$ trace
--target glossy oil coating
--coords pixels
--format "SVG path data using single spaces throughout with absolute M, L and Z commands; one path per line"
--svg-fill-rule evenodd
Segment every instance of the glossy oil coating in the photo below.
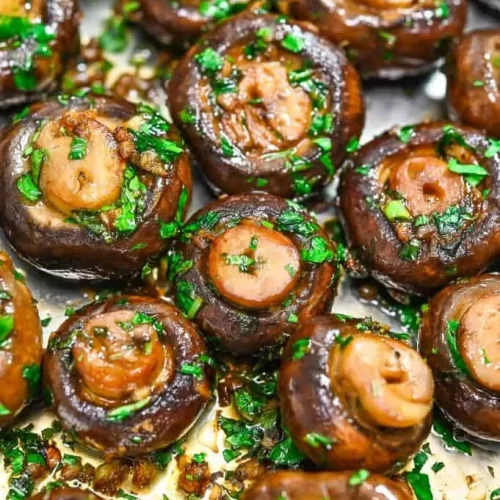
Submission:
M 182 0 L 178 2 L 172 2 L 168 0 L 140 0 L 138 9 L 126 15 L 131 21 L 140 23 L 143 28 L 161 43 L 167 45 L 172 45 L 185 48 L 204 33 L 213 29 L 216 24 L 244 10 L 253 8 L 258 9 L 263 2 L 251 0 L 245 0 L 237 2 L 224 4 L 213 1 L 204 2 L 199 0 Z M 120 0 L 118 9 L 122 11 L 127 2 L 127 0 Z
M 324 232 L 308 213 L 295 204 L 291 204 L 280 198 L 263 194 L 254 194 L 222 198 L 209 204 L 192 216 L 171 253 L 169 261 L 170 279 L 173 285 L 172 293 L 180 307 L 185 303 L 188 292 L 188 305 L 199 304 L 195 310 L 186 310 L 215 345 L 235 354 L 247 354 L 278 345 L 294 331 L 297 325 L 317 314 L 328 311 L 335 296 L 337 272 L 334 260 L 334 252 Z M 224 238 L 231 231 L 233 238 Z M 302 261 L 297 263 L 297 253 Z
M 42 356 L 42 330 L 35 302 L 21 275 L 14 268 L 11 260 L 5 252 L 0 251 L 0 330 L 1 334 L 0 355 L 0 403 L 2 407 L 0 422 L 2 428 L 11 423 L 18 413 L 29 403 L 37 389 L 40 373 L 40 367 Z
M 190 429 L 205 406 L 210 396 L 209 382 L 200 356 L 206 353 L 204 342 L 193 325 L 173 306 L 163 301 L 145 297 L 121 296 L 87 306 L 73 314 L 52 336 L 44 358 L 44 382 L 62 426 L 73 433 L 80 442 L 105 454 L 108 458 L 114 456 L 135 456 L 165 447 L 178 439 Z
M 448 111 L 451 118 L 482 130 L 495 137 L 500 137 L 500 90 L 498 86 L 500 81 L 500 30 L 491 29 L 489 30 L 473 31 L 462 38 L 456 45 L 450 55 L 447 67 L 448 84 L 447 89 L 447 99 Z
M 413 495 L 402 485 L 382 476 L 376 475 L 371 475 L 359 485 L 349 485 L 349 481 L 355 472 L 342 472 L 334 473 L 330 472 L 316 473 L 279 471 L 275 473 L 263 475 L 243 496 L 243 500 L 275 500 L 283 498 L 291 500 L 412 500 Z
M 389 288 L 412 294 L 429 295 L 458 277 L 474 275 L 484 270 L 494 262 L 500 252 L 500 189 L 500 157 L 490 148 L 491 143 L 481 132 L 465 127 L 436 122 L 409 127 L 402 131 L 395 129 L 373 140 L 360 149 L 353 159 L 347 161 L 340 188 L 340 205 L 349 241 L 355 253 L 367 267 L 372 276 Z M 466 172 L 471 170 L 479 172 L 478 177 L 467 177 Z
M 322 0 L 293 0 L 278 2 L 283 12 L 317 25 L 324 36 L 345 49 L 350 59 L 357 67 L 363 77 L 379 77 L 393 79 L 418 73 L 429 68 L 445 54 L 451 40 L 461 35 L 466 21 L 466 0 L 447 0 L 439 4 L 426 0 L 413 1 L 403 0 L 334 0 L 326 2 Z
M 424 361 L 407 345 L 388 336 L 388 331 L 373 321 L 347 318 L 341 315 L 316 316 L 301 326 L 288 342 L 283 355 L 279 386 L 280 405 L 284 424 L 298 447 L 319 466 L 331 470 L 359 469 L 363 468 L 373 472 L 384 473 L 399 468 L 417 451 L 430 430 L 433 389 L 432 376 Z M 357 364 L 343 374 L 338 362 L 352 363 L 354 350 L 365 354 L 357 357 Z M 402 423 L 400 416 L 411 416 L 411 420 Z M 383 425 L 378 424 L 381 414 L 386 420 Z M 369 348 L 360 349 L 365 343 Z
M 30 496 L 31 500 L 102 500 L 102 497 L 98 496 L 90 491 L 86 491 L 74 488 L 58 488 L 52 490 L 48 492 L 42 492 L 38 494 L 31 497 Z
M 18 44 L 14 44 L 8 39 L 0 41 L 0 109 L 11 106 L 34 101 L 44 95 L 56 90 L 67 60 L 79 50 L 79 26 L 80 16 L 77 0 L 44 0 L 41 4 L 41 12 L 32 15 L 27 11 L 8 10 L 5 5 L 0 8 L 0 16 L 20 16 L 32 23 L 40 23 L 47 27 L 50 40 L 46 43 L 48 51 L 42 52 L 39 48 L 40 43 L 32 36 L 27 36 Z M 32 57 L 34 63 L 30 63 Z M 45 45 L 44 41 L 40 42 Z
M 342 52 L 304 25 L 284 20 L 275 16 L 244 14 L 224 23 L 193 46 L 179 64 L 169 83 L 169 99 L 173 116 L 186 138 L 214 193 L 238 194 L 258 190 L 289 198 L 307 196 L 327 184 L 345 156 L 346 145 L 361 134 L 364 121 L 364 107 L 359 77 Z
M 455 425 L 478 438 L 496 442 L 500 441 L 500 406 L 498 369 L 499 365 L 498 346 L 498 315 L 500 300 L 500 276 L 492 274 L 485 274 L 449 286 L 436 295 L 430 302 L 428 312 L 424 315 L 419 338 L 419 351 L 426 357 L 435 377 L 436 385 L 436 402 L 445 414 Z
M 188 156 L 180 146 L 179 137 L 174 128 L 161 118 L 126 101 L 109 97 L 88 95 L 84 98 L 73 98 L 62 104 L 56 99 L 32 106 L 27 117 L 5 129 L 0 139 L 0 159 L 3 165 L 0 175 L 2 194 L 0 198 L 0 222 L 10 243 L 22 258 L 41 270 L 58 277 L 75 280 L 129 279 L 139 274 L 146 261 L 159 255 L 169 244 L 160 234 L 160 224 L 182 220 L 188 207 L 192 183 Z M 81 159 L 71 158 L 75 137 L 83 137 L 85 151 Z M 33 199 L 27 199 L 19 183 L 26 180 L 32 188 L 27 194 Z M 160 148 L 169 146 L 166 153 Z M 156 122 L 161 130 L 154 129 Z

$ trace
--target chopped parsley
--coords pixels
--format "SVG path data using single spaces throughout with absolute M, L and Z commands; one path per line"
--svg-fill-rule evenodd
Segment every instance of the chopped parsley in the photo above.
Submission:
M 446 331 L 446 339 L 447 343 L 453 362 L 456 367 L 463 375 L 468 376 L 470 375 L 469 370 L 465 362 L 462 357 L 459 349 L 457 343 L 456 337 L 460 324 L 458 320 L 451 320 L 447 322 Z
M 360 469 L 352 474 L 349 479 L 348 482 L 349 486 L 358 486 L 365 482 L 368 478 L 370 476 L 370 472 L 364 469 Z
M 281 42 L 281 46 L 285 49 L 293 53 L 297 54 L 302 52 L 305 46 L 305 40 L 301 36 L 291 33 L 287 33 Z
M 383 211 L 385 215 L 389 221 L 407 221 L 411 220 L 411 216 L 409 212 L 405 206 L 403 201 L 399 200 L 391 200 L 384 206 Z
M 17 188 L 23 197 L 29 201 L 36 202 L 40 200 L 42 193 L 37 185 L 34 180 L 31 172 L 27 172 L 17 179 L 16 184 Z
M 404 244 L 401 249 L 399 255 L 402 260 L 410 261 L 414 261 L 418 260 L 420 254 L 421 248 L 421 241 L 416 239 L 412 239 L 407 243 Z
M 204 50 L 196 55 L 195 59 L 199 65 L 203 73 L 207 75 L 212 76 L 221 70 L 224 64 L 224 58 L 219 55 L 214 49 L 209 47 Z
M 191 376 L 199 380 L 203 379 L 203 368 L 199 365 L 197 364 L 183 363 L 180 368 L 180 373 Z
M 106 415 L 106 420 L 112 422 L 120 422 L 127 419 L 133 415 L 138 411 L 144 408 L 149 405 L 151 401 L 151 397 L 147 397 L 134 403 L 133 403 L 118 407 L 108 411 Z
M 296 361 L 302 359 L 305 355 L 309 353 L 311 349 L 311 340 L 306 338 L 307 339 L 300 339 L 294 342 L 292 346 L 292 360 Z
M 87 140 L 83 138 L 75 136 L 72 140 L 68 157 L 70 160 L 81 160 L 86 157 L 87 151 Z
M 477 186 L 484 178 L 489 175 L 487 170 L 479 165 L 471 164 L 463 164 L 459 162 L 456 158 L 450 158 L 448 165 L 448 169 L 453 172 L 463 175 L 466 182 L 473 186 Z
M 10 335 L 14 329 L 14 316 L 12 315 L 5 314 L 0 316 L 0 343 L 3 343 Z
M 175 299 L 177 305 L 186 316 L 189 319 L 193 319 L 196 315 L 203 305 L 203 299 L 196 295 L 196 289 L 195 285 L 185 280 L 180 280 L 177 284 L 176 288 Z

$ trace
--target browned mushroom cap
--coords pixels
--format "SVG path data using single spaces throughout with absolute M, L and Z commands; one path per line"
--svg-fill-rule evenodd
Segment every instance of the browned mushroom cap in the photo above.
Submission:
M 176 308 L 163 301 L 144 297 L 122 296 L 87 306 L 74 314 L 52 335 L 44 359 L 44 382 L 49 392 L 55 410 L 64 428 L 86 445 L 102 452 L 107 456 L 134 456 L 168 446 L 191 428 L 210 397 L 210 388 L 203 362 L 203 356 L 206 352 L 204 343 L 197 331 Z
M 40 367 L 42 356 L 42 331 L 36 306 L 34 300 L 21 275 L 15 270 L 11 261 L 7 254 L 0 251 L 0 427 L 4 427 L 11 422 L 15 417 L 29 402 L 37 389 L 40 376 Z
M 283 12 L 299 19 L 306 20 L 318 26 L 322 35 L 336 44 L 344 47 L 351 61 L 357 66 L 363 77 L 379 77 L 393 79 L 418 73 L 429 69 L 446 53 L 450 40 L 461 35 L 465 25 L 467 8 L 465 0 L 447 0 L 437 3 L 433 0 L 334 0 L 327 2 L 320 0 L 293 0 L 278 2 Z
M 390 131 L 367 144 L 351 159 L 347 161 L 340 189 L 340 204 L 349 241 L 355 251 L 374 277 L 388 287 L 412 294 L 427 295 L 444 286 L 457 277 L 477 274 L 493 263 L 500 249 L 500 241 L 498 228 L 500 192 L 500 159 L 493 144 L 481 133 L 475 130 L 442 122 L 435 122 Z
M 454 47 L 447 65 L 448 84 L 447 89 L 447 98 L 448 110 L 451 118 L 481 129 L 494 136 L 500 137 L 500 92 L 498 85 L 500 78 L 500 30 L 490 30 L 476 31 L 469 33 Z
M 322 500 L 329 499 L 334 500 L 338 499 L 347 500 L 410 500 L 414 497 L 401 485 L 382 476 L 376 475 L 371 475 L 360 484 L 353 480 L 355 473 L 351 472 L 326 472 L 320 473 L 286 472 L 282 471 L 262 476 L 244 495 L 242 500 L 276 500 L 280 499 L 293 500 Z
M 388 330 L 369 319 L 364 320 L 333 315 L 317 317 L 303 324 L 287 343 L 282 360 L 279 391 L 283 421 L 297 446 L 319 466 L 332 470 L 361 469 L 383 473 L 400 466 L 418 449 L 430 430 L 434 383 L 430 370 L 418 353 L 406 344 L 391 337 Z
M 78 489 L 74 488 L 57 488 L 46 492 L 42 492 L 29 498 L 32 500 L 102 500 L 102 497 L 98 496 L 92 492 Z
M 364 118 L 364 108 L 358 76 L 342 52 L 303 26 L 269 15 L 248 15 L 235 17 L 204 37 L 202 41 L 191 49 L 177 67 L 169 84 L 169 99 L 174 118 L 182 129 L 212 189 L 217 193 L 238 194 L 259 190 L 289 198 L 306 196 L 328 183 L 344 157 L 347 143 L 361 134 Z
M 236 354 L 246 354 L 278 345 L 291 334 L 299 323 L 315 315 L 328 311 L 335 294 L 337 273 L 334 261 L 334 249 L 313 217 L 297 204 L 267 194 L 254 194 L 223 198 L 201 209 L 187 222 L 169 256 L 168 273 L 176 303 L 189 318 L 193 318 L 215 345 Z
M 59 277 L 82 280 L 127 279 L 138 274 L 148 259 L 153 259 L 166 249 L 168 242 L 161 228 L 170 224 L 174 230 L 182 221 L 189 201 L 192 182 L 188 157 L 173 126 L 150 108 L 134 105 L 122 99 L 89 95 L 85 97 L 51 101 L 32 106 L 28 115 L 5 130 L 0 140 L 0 159 L 3 166 L 0 177 L 3 193 L 0 197 L 0 222 L 11 244 L 21 256 L 39 269 Z
M 419 348 L 428 361 L 436 380 L 436 401 L 447 417 L 464 430 L 472 435 L 485 440 L 500 441 L 500 351 L 498 339 L 498 326 L 500 319 L 500 276 L 488 274 L 457 283 L 449 286 L 436 295 L 430 302 L 428 311 L 424 316 L 420 333 Z
M 216 0 L 182 0 L 175 2 L 167 0 L 140 0 L 138 9 L 128 13 L 127 0 L 119 0 L 118 11 L 123 13 L 131 21 L 140 23 L 142 27 L 162 44 L 186 47 L 204 33 L 211 30 L 216 24 L 233 16 L 245 10 L 261 8 L 265 1 L 257 0 L 245 0 L 223 3 Z
M 33 101 L 56 89 L 68 58 L 77 52 L 79 45 L 78 25 L 80 17 L 77 2 L 73 0 L 36 0 L 32 2 L 4 1 L 0 7 L 0 17 L 3 31 L 0 35 L 0 108 Z

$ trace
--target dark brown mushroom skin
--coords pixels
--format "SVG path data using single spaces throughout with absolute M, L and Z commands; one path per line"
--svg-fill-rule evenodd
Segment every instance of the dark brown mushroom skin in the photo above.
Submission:
M 500 277 L 495 274 L 486 274 L 457 282 L 448 286 L 430 300 L 428 311 L 424 314 L 419 336 L 419 350 L 426 359 L 434 375 L 436 386 L 436 403 L 444 413 L 455 425 L 476 438 L 489 441 L 500 441 L 500 400 L 497 375 L 498 359 L 497 346 L 498 306 L 494 303 L 500 299 Z M 476 344 L 474 349 L 467 348 L 471 341 Z M 455 342 L 458 350 L 449 347 Z
M 216 193 L 237 194 L 260 190 L 288 198 L 308 196 L 328 183 L 344 158 L 346 145 L 361 134 L 364 122 L 364 107 L 359 77 L 342 52 L 320 37 L 306 25 L 285 20 L 276 16 L 243 14 L 226 22 L 200 40 L 182 59 L 173 74 L 168 87 L 169 97 L 173 118 L 181 129 L 212 190 Z M 203 63 L 205 55 L 215 55 L 221 64 L 214 72 Z M 217 91 L 221 84 L 233 86 L 233 90 Z
M 2 413 L 0 417 L 0 429 L 10 424 L 16 416 L 29 402 L 33 396 L 30 390 L 31 383 L 35 383 L 35 389 L 39 378 L 42 355 L 42 330 L 35 302 L 21 275 L 16 271 L 10 258 L 5 252 L 0 251 L 0 320 L 2 335 L 2 341 L 0 345 L 0 403 L 2 407 Z
M 243 500 L 276 500 L 282 498 L 289 500 L 318 500 L 331 499 L 354 500 L 412 500 L 413 496 L 400 484 L 382 476 L 376 475 L 371 475 L 359 485 L 349 485 L 349 480 L 355 472 L 330 472 L 310 473 L 298 471 L 280 471 L 262 476 L 243 496 Z
M 222 198 L 209 204 L 192 216 L 171 252 L 169 259 L 170 277 L 173 287 L 171 292 L 180 307 L 190 314 L 214 346 L 239 355 L 248 354 L 279 345 L 294 331 L 298 324 L 315 315 L 329 311 L 335 295 L 338 274 L 334 259 L 334 250 L 323 231 L 311 216 L 297 205 L 274 196 L 258 193 Z M 312 244 L 324 245 L 324 251 L 316 263 L 306 261 L 303 252 L 309 252 Z M 246 255 L 254 260 L 256 266 L 246 270 L 230 263 L 230 259 L 239 258 Z M 197 300 L 199 307 L 188 311 Z M 291 224 L 287 227 L 279 222 L 286 220 Z M 298 225 L 305 233 L 297 230 Z
M 427 416 L 408 427 L 392 427 L 376 425 L 358 399 L 350 400 L 351 396 L 339 390 L 340 379 L 335 380 L 331 368 L 336 349 L 348 349 L 354 342 L 367 340 L 374 346 L 383 346 L 388 339 L 392 348 L 405 350 L 421 363 L 425 364 L 409 346 L 388 336 L 388 331 L 371 320 L 352 319 L 348 317 L 333 314 L 329 316 L 318 316 L 303 324 L 288 341 L 283 354 L 279 382 L 280 407 L 284 425 L 290 432 L 295 444 L 321 468 L 330 470 L 363 469 L 379 473 L 387 473 L 401 467 L 418 450 L 430 431 L 431 421 L 432 392 L 425 397 Z M 365 366 L 361 360 L 353 371 L 362 373 Z M 427 383 L 433 385 L 430 370 L 425 376 Z M 372 399 L 377 397 L 373 389 Z M 393 417 L 387 412 L 386 417 Z
M 36 56 L 35 52 L 40 44 L 31 36 L 15 47 L 10 47 L 8 41 L 0 42 L 0 108 L 12 106 L 34 101 L 51 92 L 56 90 L 68 59 L 79 50 L 79 26 L 80 16 L 77 0 L 44 0 L 39 2 L 33 2 L 39 12 L 27 12 L 22 2 L 17 1 L 0 8 L 0 15 L 11 16 L 17 16 L 27 18 L 32 22 L 40 22 L 52 31 L 54 38 L 46 44 L 49 49 L 45 55 L 39 50 Z M 27 66 L 28 68 L 26 80 L 30 80 L 34 77 L 34 81 L 28 84 L 20 82 L 16 79 L 15 72 Z M 28 63 L 30 57 L 34 57 L 31 67 Z M 20 5 L 14 9 L 13 5 Z
M 131 296 L 118 296 L 82 308 L 73 315 L 52 335 L 44 357 L 43 378 L 48 397 L 64 429 L 72 433 L 78 441 L 104 454 L 107 458 L 118 456 L 136 456 L 165 447 L 182 437 L 193 425 L 210 398 L 210 384 L 203 360 L 206 353 L 205 344 L 195 327 L 173 306 L 159 299 Z M 125 412 L 126 418 L 113 419 L 113 411 L 143 401 L 144 406 Z
M 447 67 L 448 84 L 447 89 L 447 105 L 450 118 L 482 130 L 495 137 L 500 137 L 500 111 L 498 83 L 500 79 L 500 68 L 498 64 L 500 57 L 500 30 L 496 29 L 469 32 L 454 47 L 450 55 Z
M 0 176 L 3 194 L 0 198 L 0 222 L 10 243 L 21 257 L 40 270 L 65 279 L 95 281 L 106 279 L 126 280 L 138 275 L 148 259 L 153 259 L 166 249 L 168 242 L 160 237 L 160 224 L 181 221 L 189 203 L 192 182 L 188 156 L 184 149 L 171 163 L 161 162 L 157 165 L 158 157 L 148 148 L 139 155 L 129 132 L 140 124 L 151 123 L 150 114 L 143 114 L 143 108 L 113 97 L 89 95 L 82 97 L 60 98 L 32 105 L 27 116 L 4 130 L 0 138 L 0 157 L 3 166 Z M 38 201 L 30 201 L 21 193 L 18 184 L 21 178 L 32 173 L 33 155 L 26 157 L 36 149 L 50 149 L 55 140 L 66 140 L 63 136 L 55 139 L 39 132 L 47 125 L 62 120 L 77 122 L 72 133 L 79 134 L 79 119 L 90 125 L 89 131 L 95 130 L 102 151 L 88 146 L 86 157 L 76 162 L 67 155 L 56 164 L 50 164 L 50 153 L 45 159 L 40 170 L 40 196 Z M 120 198 L 135 177 L 127 177 L 132 168 L 140 182 L 129 189 L 139 201 L 134 209 L 134 226 L 123 216 L 124 224 L 117 229 L 118 220 L 130 198 Z M 148 140 L 170 140 L 181 148 L 179 137 L 174 127 L 157 137 L 146 134 Z M 72 183 L 71 169 L 85 169 L 85 182 Z M 96 203 L 95 209 L 70 210 L 78 200 L 78 208 Z M 161 166 L 160 171 L 150 171 L 149 165 Z M 76 221 L 76 213 L 83 221 L 90 220 L 92 224 Z M 105 210 L 103 200 L 97 203 L 102 197 L 110 203 Z M 108 167 L 108 163 L 114 168 L 114 174 Z M 56 188 L 58 182 L 67 183 Z M 43 147 L 38 146 L 43 137 Z
M 446 54 L 450 40 L 461 35 L 465 26 L 467 9 L 465 0 L 447 0 L 441 4 L 428 0 L 421 0 L 414 2 L 407 0 L 337 0 L 325 3 L 320 0 L 294 0 L 278 2 L 283 12 L 301 20 L 306 20 L 318 26 L 322 35 L 346 50 L 348 56 L 364 78 L 371 78 L 375 77 L 393 79 L 416 74 L 431 68 L 434 63 Z
M 102 497 L 97 495 L 92 492 L 74 488 L 57 488 L 46 492 L 41 492 L 31 497 L 30 496 L 31 500 L 102 500 Z
M 213 29 L 216 24 L 231 17 L 244 10 L 266 8 L 266 1 L 245 0 L 234 4 L 230 4 L 227 9 L 221 8 L 213 1 L 203 2 L 199 0 L 182 0 L 178 2 L 171 2 L 167 0 L 140 0 L 138 8 L 132 12 L 127 13 L 127 0 L 119 0 L 117 8 L 118 12 L 126 16 L 128 20 L 139 24 L 160 43 L 169 46 L 174 46 L 180 48 L 186 48 L 204 33 Z
M 465 127 L 442 122 L 434 122 L 387 132 L 362 147 L 355 156 L 346 162 L 340 189 L 340 206 L 348 239 L 353 249 L 374 277 L 388 288 L 410 294 L 429 295 L 458 277 L 474 275 L 489 267 L 498 256 L 500 241 L 498 229 L 500 192 L 500 157 L 492 150 L 490 141 L 481 132 Z M 472 187 L 466 176 L 450 171 L 450 162 L 476 165 L 483 168 L 487 175 L 480 176 L 479 183 Z M 392 200 L 406 211 L 395 218 L 384 213 Z

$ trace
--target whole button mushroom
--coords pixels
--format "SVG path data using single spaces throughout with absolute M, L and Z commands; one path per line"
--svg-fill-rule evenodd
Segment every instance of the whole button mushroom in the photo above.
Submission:
M 140 0 L 131 12 L 128 0 L 119 0 L 117 10 L 125 16 L 128 20 L 139 24 L 160 43 L 179 48 L 186 48 L 204 33 L 211 30 L 220 22 L 228 19 L 245 10 L 258 10 L 263 7 L 262 2 L 253 0 L 243 0 L 235 2 L 221 2 L 217 0 L 182 0 L 174 2 L 166 0 Z
M 1 1 L 0 10 L 0 109 L 36 100 L 42 96 L 56 90 L 69 58 L 77 53 L 79 48 L 79 37 L 78 30 L 80 17 L 77 0 L 36 0 L 29 3 L 19 0 Z
M 267 194 L 252 194 L 222 198 L 201 209 L 187 221 L 169 255 L 168 262 L 168 276 L 172 286 L 171 292 L 177 304 L 189 318 L 193 318 L 208 338 L 215 346 L 238 355 L 254 353 L 263 349 L 279 346 L 296 328 L 298 324 L 315 315 L 329 311 L 335 295 L 337 272 L 333 247 L 315 219 L 297 204 Z
M 431 299 L 428 310 L 424 315 L 419 338 L 419 350 L 426 358 L 433 372 L 436 384 L 436 402 L 447 418 L 464 431 L 477 438 L 487 441 L 500 442 L 500 371 L 500 353 L 498 345 L 498 326 L 500 318 L 500 277 L 495 274 L 486 274 L 450 285 Z
M 147 297 L 121 296 L 108 299 L 101 303 L 90 304 L 72 315 L 51 337 L 44 358 L 44 383 L 55 411 L 64 429 L 71 431 L 78 441 L 102 453 L 108 458 L 118 456 L 136 456 L 166 447 L 184 435 L 194 424 L 210 398 L 210 383 L 204 367 L 205 344 L 194 326 L 174 307 L 164 301 Z
M 346 154 L 346 148 L 361 135 L 364 121 L 364 107 L 359 77 L 341 51 L 304 26 L 275 16 L 245 14 L 230 20 L 208 34 L 186 54 L 175 70 L 168 87 L 172 113 L 178 125 L 185 133 L 185 137 L 209 184 L 215 193 L 240 194 L 258 190 L 288 198 L 306 197 L 319 190 L 330 181 Z
M 467 6 L 465 0 L 445 0 L 438 2 L 430 0 L 334 0 L 327 2 L 320 0 L 293 0 L 277 2 L 282 12 L 298 19 L 309 21 L 318 27 L 322 35 L 336 44 L 344 48 L 349 58 L 365 78 L 380 78 L 395 79 L 420 73 L 429 70 L 438 63 L 447 52 L 451 41 L 462 34 L 466 20 Z
M 451 119 L 456 120 L 485 131 L 495 137 L 500 137 L 500 91 L 499 87 L 500 77 L 500 30 L 496 29 L 474 31 L 464 36 L 455 46 L 450 55 L 446 71 L 448 79 L 447 92 L 448 113 Z
M 431 371 L 419 354 L 408 345 L 392 336 L 388 330 L 370 319 L 357 319 L 340 315 L 318 316 L 303 324 L 289 340 L 284 351 L 280 373 L 279 393 L 283 422 L 297 446 L 319 466 L 330 470 L 361 469 L 381 473 L 387 473 L 403 465 L 419 448 L 430 430 L 434 385 Z
M 389 289 L 409 294 L 429 295 L 458 277 L 468 276 L 480 273 L 495 261 L 500 251 L 499 226 L 500 148 L 480 131 L 444 122 L 434 122 L 391 130 L 362 147 L 346 164 L 340 188 L 340 206 L 348 239 L 355 254 L 374 277 Z
M 330 472 L 312 473 L 296 471 L 281 471 L 262 476 L 243 496 L 243 500 L 275 500 L 283 498 L 289 500 L 320 500 L 331 499 L 354 500 L 413 500 L 413 495 L 401 484 L 379 475 L 363 474 L 367 477 L 361 481 L 357 472 Z
M 62 97 L 32 106 L 27 114 L 5 129 L 0 138 L 0 156 L 3 166 L 0 175 L 3 194 L 0 198 L 0 222 L 10 243 L 22 258 L 41 270 L 58 277 L 74 280 L 100 281 L 105 279 L 126 280 L 137 276 L 147 261 L 157 258 L 169 245 L 161 233 L 161 224 L 181 224 L 188 206 L 192 183 L 189 161 L 174 127 L 153 109 L 143 105 L 138 106 L 113 97 L 88 95 L 84 97 Z
M 7 427 L 36 394 L 40 377 L 40 366 L 42 358 L 42 330 L 37 309 L 31 293 L 27 287 L 21 274 L 13 268 L 13 263 L 5 252 L 0 251 L 0 428 Z

